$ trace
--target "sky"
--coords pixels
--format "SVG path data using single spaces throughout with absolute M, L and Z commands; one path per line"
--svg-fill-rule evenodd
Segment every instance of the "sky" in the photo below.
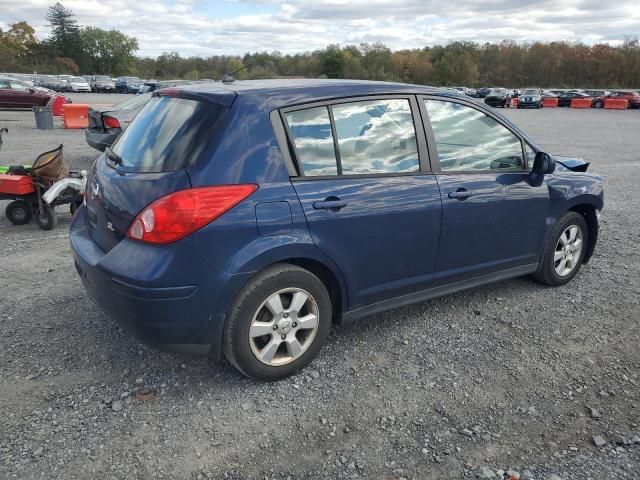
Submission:
M 175 51 L 184 56 L 202 56 L 276 50 L 286 54 L 320 49 L 331 43 L 350 44 L 381 41 L 392 49 L 415 48 L 461 40 L 480 42 L 494 42 L 508 39 L 523 42 L 559 40 L 617 44 L 630 36 L 640 36 L 640 0 L 619 0 L 615 2 L 600 0 L 451 0 L 447 1 L 421 0 L 149 0 L 142 2 L 127 0 L 70 0 L 61 2 L 74 12 L 79 23 L 107 29 L 114 28 L 137 38 L 139 43 L 138 56 L 157 56 L 164 52 Z M 48 36 L 45 15 L 51 0 L 0 0 L 0 28 L 6 29 L 10 23 L 25 20 L 35 28 L 39 40 Z

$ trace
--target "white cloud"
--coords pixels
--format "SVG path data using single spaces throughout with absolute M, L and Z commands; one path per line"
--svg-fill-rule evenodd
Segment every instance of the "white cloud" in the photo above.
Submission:
M 600 0 L 566 0 L 561 3 L 548 0 L 452 0 L 446 3 L 433 0 L 220 0 L 215 4 L 186 0 L 170 2 L 153 0 L 138 5 L 124 0 L 68 0 L 63 3 L 75 13 L 80 24 L 118 29 L 137 38 L 140 46 L 139 54 L 155 56 L 165 51 L 177 51 L 183 55 L 240 54 L 247 51 L 278 50 L 287 53 L 318 49 L 330 43 L 352 43 L 382 41 L 393 49 L 420 47 L 457 40 L 496 41 L 511 39 L 518 41 L 557 40 L 618 43 L 623 37 L 640 33 L 640 11 L 635 0 L 619 0 L 614 9 L 602 4 Z M 26 20 L 35 27 L 39 38 L 47 37 L 48 31 L 44 17 L 51 0 L 0 0 L 0 27 L 21 20 Z M 233 14 L 235 8 L 244 13 Z

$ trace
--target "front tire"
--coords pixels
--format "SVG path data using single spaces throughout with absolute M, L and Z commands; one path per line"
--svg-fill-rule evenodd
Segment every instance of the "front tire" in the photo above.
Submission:
M 332 317 L 332 304 L 325 285 L 312 273 L 297 266 L 286 264 L 276 264 L 257 275 L 240 293 L 228 315 L 223 342 L 225 356 L 240 372 L 249 377 L 261 380 L 274 380 L 286 377 L 308 365 L 319 352 L 328 335 Z
M 37 224 L 41 229 L 46 230 L 50 230 L 54 229 L 57 223 L 57 218 L 56 213 L 54 208 L 48 205 L 43 204 L 41 209 L 38 208 L 35 213 L 35 220 Z
M 534 274 L 534 278 L 541 283 L 551 286 L 561 286 L 572 280 L 579 270 L 583 262 L 588 243 L 588 231 L 587 224 L 583 216 L 575 212 L 570 211 L 561 216 L 552 229 L 544 251 L 538 271 Z

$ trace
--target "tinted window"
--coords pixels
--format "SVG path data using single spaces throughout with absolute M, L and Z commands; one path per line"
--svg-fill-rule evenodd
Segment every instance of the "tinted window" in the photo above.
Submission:
M 445 171 L 476 170 L 519 170 L 524 169 L 523 152 L 520 140 L 505 127 L 486 114 L 473 108 L 451 102 L 435 100 L 425 100 L 438 152 L 441 169 Z
M 333 110 L 341 164 L 343 174 L 392 173 L 410 172 L 419 170 L 419 162 L 416 137 L 409 100 L 403 99 L 392 99 L 358 102 L 334 105 Z
M 337 175 L 337 165 L 329 115 L 327 107 L 318 107 L 287 113 L 285 117 L 292 134 L 298 159 L 305 176 Z
M 223 107 L 205 102 L 167 97 L 157 97 L 151 99 L 114 143 L 111 150 L 123 159 L 120 168 L 126 171 L 141 172 L 159 172 L 183 169 L 197 162 L 208 144 L 216 123 L 227 109 Z

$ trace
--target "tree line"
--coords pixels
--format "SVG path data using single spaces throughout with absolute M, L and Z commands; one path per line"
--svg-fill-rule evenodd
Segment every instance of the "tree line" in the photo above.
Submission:
M 381 43 L 362 43 L 358 45 L 329 45 L 321 50 L 291 54 L 272 52 L 247 53 L 242 56 L 215 55 L 207 57 L 183 57 L 175 52 L 166 52 L 156 58 L 134 56 L 138 46 L 137 40 L 118 31 L 78 25 L 74 13 L 57 3 L 49 8 L 46 17 L 51 27 L 51 34 L 46 40 L 38 42 L 33 28 L 25 22 L 14 23 L 6 32 L 0 31 L 0 70 L 20 72 L 104 74 L 113 75 L 136 75 L 142 78 L 167 79 L 219 79 L 225 74 L 245 66 L 249 67 L 235 74 L 237 79 L 253 79 L 287 77 L 369 79 L 446 86 L 507 86 L 640 88 L 640 41 L 636 38 L 627 38 L 618 45 L 559 42 L 537 42 L 522 44 L 506 40 L 499 43 L 479 43 L 464 41 L 413 49 L 393 51 Z

